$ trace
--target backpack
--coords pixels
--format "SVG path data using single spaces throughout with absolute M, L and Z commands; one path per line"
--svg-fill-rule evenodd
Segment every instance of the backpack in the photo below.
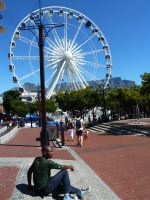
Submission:
M 80 119 L 76 119 L 76 128 L 79 129 L 81 128 L 81 123 Z

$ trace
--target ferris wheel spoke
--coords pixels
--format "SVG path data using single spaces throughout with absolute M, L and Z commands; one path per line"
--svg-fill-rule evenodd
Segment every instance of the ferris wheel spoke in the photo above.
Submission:
M 39 56 L 14 56 L 13 59 L 16 60 L 39 60 Z
M 71 68 L 72 69 L 68 69 L 68 74 L 67 72 L 68 76 L 68 81 L 70 85 L 70 89 L 71 88 L 76 90 L 80 88 L 81 87 L 77 87 L 78 84 L 76 84 L 75 79 L 77 77 L 74 77 L 74 70 Z M 70 90 L 71 92 L 71 89 Z
M 89 80 L 94 80 L 92 81 L 97 80 L 98 80 L 98 77 L 97 77 L 93 74 L 88 71 L 83 67 L 79 66 L 80 70 L 82 73 L 83 74 L 87 77 L 91 79 Z
M 39 48 L 38 43 L 33 41 L 35 40 L 33 39 L 31 40 L 22 36 L 20 36 L 19 40 L 25 43 L 30 45 L 31 46 L 37 48 Z M 44 46 L 44 50 L 45 52 L 49 50 L 50 49 Z
M 48 91 L 46 95 L 48 99 L 49 98 L 50 98 L 52 94 L 52 92 L 53 92 L 55 87 L 57 83 L 60 78 L 62 72 L 66 62 L 64 61 L 61 66 L 61 64 L 60 64 L 57 69 L 56 73 L 55 73 L 51 82 L 48 88 Z
M 32 46 L 36 47 L 37 49 L 38 47 L 38 43 L 37 42 L 33 42 L 33 39 L 31 40 L 22 36 L 20 36 L 19 40 L 27 44 L 31 45 L 32 43 Z
M 79 33 L 81 29 L 83 22 L 83 20 L 78 28 L 76 33 L 75 34 L 70 46 L 70 50 L 72 50 L 72 48 Z
M 16 60 L 38 60 L 41 58 L 38 56 L 13 56 L 13 59 Z M 50 57 L 51 56 L 44 56 L 44 59 L 48 60 Z M 55 60 L 58 59 L 57 56 Z
M 78 67 L 71 61 L 70 61 L 77 76 L 81 83 L 84 89 L 86 86 L 88 86 L 88 84 L 78 69 Z
M 49 38 L 47 38 L 47 42 L 52 49 L 53 47 L 53 50 L 57 50 L 59 53 L 62 49 L 61 43 L 60 45 L 56 40 L 56 43 L 53 42 L 55 41 L 53 41 Z M 49 51 L 52 51 L 50 48 Z
M 34 75 L 40 71 L 40 69 L 38 69 L 34 71 L 22 77 L 21 76 L 19 80 L 21 81 L 30 77 Z
M 78 82 L 79 81 L 75 82 L 75 78 L 73 78 L 74 76 L 74 71 L 72 70 L 67 70 L 69 71 L 68 74 L 71 85 L 72 89 L 78 90 L 79 89 L 80 89 Z
M 59 78 L 60 82 L 59 83 L 59 87 L 61 90 L 61 85 L 63 85 L 63 81 L 64 73 L 65 72 L 64 67 L 60 76 L 60 80 Z
M 46 85 L 47 87 L 50 81 L 56 72 L 57 70 L 56 68 L 55 70 L 46 81 Z
M 95 54 L 102 52 L 104 51 L 101 49 L 97 49 L 99 50 L 97 50 L 87 52 L 74 54 L 77 56 L 83 56 Z
M 64 27 L 64 48 L 66 52 L 67 50 L 68 47 L 67 46 L 67 22 L 68 24 L 67 19 L 67 12 L 65 12 L 64 17 L 65 24 Z
M 54 65 L 59 63 L 62 62 L 62 59 L 56 60 L 55 58 L 54 62 L 50 62 L 48 66 L 51 67 L 49 66 L 54 66 Z
M 72 51 L 73 53 L 84 45 L 94 37 L 96 35 L 93 35 L 86 40 L 80 45 L 75 49 Z
M 38 69 L 33 71 L 30 73 L 19 78 L 20 82 L 21 81 L 30 77 L 36 74 L 37 73 L 39 73 L 40 69 L 39 67 Z M 49 65 L 47 65 L 43 68 L 45 69 L 49 67 Z
M 84 59 L 83 63 L 96 68 L 102 68 L 102 67 L 106 68 L 106 65 L 102 64 L 100 64 L 92 62 L 86 61 Z
M 89 78 L 91 79 L 89 80 L 98 80 L 98 77 L 97 77 L 93 74 L 85 69 L 82 65 L 78 64 L 78 68 L 80 69 L 80 73 L 81 73 L 85 76 Z
M 60 77 L 60 81 L 57 86 L 57 90 L 61 90 L 61 86 L 63 86 L 63 72 Z
M 64 48 L 60 38 L 56 30 L 56 28 L 55 28 L 51 30 L 53 31 L 52 32 L 54 36 L 55 42 L 59 41 L 59 45 L 60 44 L 62 48 Z M 50 23 L 53 24 L 53 22 L 51 18 L 49 16 Z

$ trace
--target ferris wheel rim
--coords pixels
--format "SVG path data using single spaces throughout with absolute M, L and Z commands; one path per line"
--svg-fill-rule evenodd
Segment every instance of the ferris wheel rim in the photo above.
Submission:
M 49 7 L 45 7 L 41 8 L 41 12 L 42 11 L 48 12 L 47 9 L 66 9 L 66 14 L 69 11 L 74 11 L 72 12 L 79 14 L 75 16 L 77 18 L 79 16 L 83 16 L 86 20 L 90 20 L 93 26 L 92 29 L 93 31 L 93 27 L 98 29 L 98 32 L 101 34 L 97 34 L 103 36 L 104 38 L 105 43 L 102 42 L 103 46 L 104 44 L 107 45 L 109 48 L 109 50 L 107 52 L 109 52 L 110 57 L 111 55 L 110 48 L 107 41 L 104 35 L 99 27 L 88 17 L 80 12 L 70 8 L 59 6 L 47 6 Z M 15 33 L 19 28 L 21 24 L 21 23 L 26 22 L 28 21 L 31 14 L 28 14 L 27 16 L 23 18 L 16 28 L 12 37 L 11 41 L 13 41 L 14 37 L 15 37 Z M 108 84 L 111 74 L 111 70 L 112 70 L 110 66 L 109 71 L 109 76 L 105 82 L 104 88 L 105 90 L 105 88 Z M 38 9 L 34 11 L 32 12 L 35 13 L 39 12 L 39 9 Z M 15 71 L 13 71 L 14 76 L 18 77 L 17 76 L 17 75 Z M 10 59 L 10 63 L 13 64 L 13 61 L 11 57 Z M 10 54 L 12 50 L 11 46 L 10 45 Z M 112 67 L 112 60 L 109 62 Z M 86 23 L 86 22 L 84 19 L 84 23 Z M 20 84 L 18 80 L 18 82 L 21 86 L 21 82 Z M 58 12 L 58 10 L 54 11 L 57 12 Z M 106 53 L 107 56 L 108 53 Z M 19 78 L 18 79 L 19 81 Z

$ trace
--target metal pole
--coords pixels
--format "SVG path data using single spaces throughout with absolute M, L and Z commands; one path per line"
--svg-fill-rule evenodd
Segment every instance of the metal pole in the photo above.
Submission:
M 45 100 L 45 82 L 44 65 L 44 55 L 43 50 L 44 46 L 43 37 L 43 26 L 41 23 L 38 27 L 39 33 L 39 47 L 40 63 L 40 76 L 41 92 L 41 106 L 42 122 L 42 129 L 40 137 L 41 141 L 41 145 L 42 147 L 46 145 L 49 145 L 49 141 L 47 136 L 46 127 L 46 117 Z
M 104 87 L 102 91 L 103 99 L 103 120 L 105 123 L 106 119 L 106 111 L 105 98 L 105 90 Z

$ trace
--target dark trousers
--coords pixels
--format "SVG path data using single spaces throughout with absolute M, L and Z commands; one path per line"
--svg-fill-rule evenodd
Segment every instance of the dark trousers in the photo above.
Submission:
M 57 173 L 57 174 L 50 178 L 49 182 L 48 180 L 47 189 L 47 193 L 51 193 L 55 191 L 59 188 L 63 189 L 63 192 L 64 194 L 69 193 L 73 193 L 80 197 L 81 195 L 81 190 L 77 188 L 76 188 L 71 185 L 69 175 L 67 170 L 61 170 L 61 171 Z
M 65 145 L 65 135 L 64 130 L 62 130 L 60 131 L 61 137 L 62 146 L 63 145 Z

